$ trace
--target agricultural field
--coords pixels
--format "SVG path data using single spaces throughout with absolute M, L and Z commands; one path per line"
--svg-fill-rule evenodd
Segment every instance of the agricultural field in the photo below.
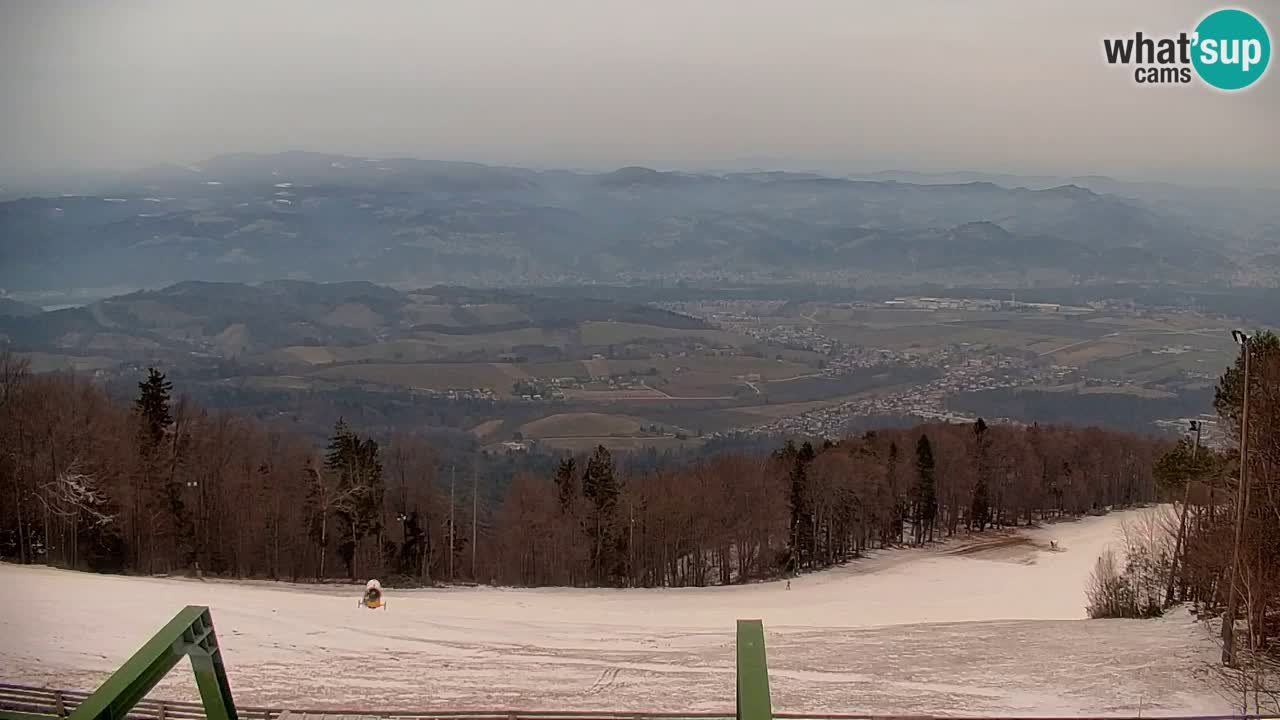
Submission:
M 1212 376 L 1231 359 L 1228 333 L 1201 317 L 1094 311 L 1046 312 L 999 312 L 995 310 L 871 308 L 811 303 L 776 307 L 755 307 L 730 329 L 660 327 L 631 322 L 593 321 L 554 330 L 534 328 L 475 333 L 419 332 L 413 339 L 328 350 L 327 357 L 310 348 L 290 348 L 313 369 L 297 376 L 427 390 L 488 387 L 502 400 L 528 404 L 513 421 L 479 433 L 489 442 L 519 430 L 533 439 L 574 444 L 588 437 L 614 448 L 667 442 L 637 425 L 605 425 L 606 429 L 549 430 L 563 417 L 598 416 L 640 418 L 707 434 L 775 424 L 850 403 L 866 416 L 898 416 L 955 409 L 1000 417 L 1030 413 L 1049 422 L 1058 411 L 1104 418 L 1100 404 L 1110 398 L 1127 403 L 1119 416 L 1144 428 L 1149 418 L 1190 411 L 1192 403 L 1179 400 L 1185 392 L 1199 398 Z M 940 387 L 949 400 L 898 401 L 900 397 L 965 365 L 987 363 L 1010 356 L 1021 371 L 992 370 L 994 379 L 1006 372 L 1020 390 L 974 395 L 985 387 L 960 378 Z M 873 358 L 827 370 L 848 352 L 884 352 L 897 359 L 881 366 Z M 406 362 L 386 358 L 479 357 L 489 362 Z M 519 348 L 540 348 L 560 354 L 562 359 L 508 356 Z M 813 348 L 823 337 L 837 344 L 832 350 Z M 814 432 L 839 432 L 838 420 Z M 520 428 L 544 420 L 532 433 Z
M 540 439 L 555 438 L 596 437 L 626 436 L 640 434 L 642 428 L 653 424 L 643 418 L 621 415 L 614 415 L 599 413 L 558 413 L 522 425 L 518 430 L 527 437 Z
M 291 346 L 271 353 L 266 357 L 286 362 L 299 362 L 308 365 L 319 366 L 340 363 L 365 362 L 428 362 L 441 359 L 448 354 L 448 347 L 439 343 L 416 339 L 400 339 L 375 344 L 349 347 L 339 346 Z
M 181 380 L 206 384 L 194 390 L 219 407 L 266 407 L 266 403 L 306 404 L 300 393 L 323 394 L 308 405 L 330 413 L 355 399 L 382 423 L 389 405 L 437 424 L 447 417 L 488 442 L 507 438 L 523 424 L 558 414 L 587 413 L 641 417 L 710 433 L 740 430 L 837 434 L 858 418 L 1006 411 L 1014 418 L 1053 422 L 1059 407 L 1089 408 L 1088 416 L 1108 418 L 1087 401 L 1115 399 L 1127 405 L 1125 429 L 1151 431 L 1146 418 L 1180 419 L 1202 395 L 1237 352 L 1229 337 L 1231 321 L 1181 312 L 1119 307 L 1047 310 L 1008 309 L 956 300 L 933 301 L 935 306 L 734 300 L 673 307 L 452 288 L 401 293 L 377 286 L 297 283 L 268 288 L 208 286 L 181 287 L 114 298 L 53 319 L 76 331 L 32 331 L 25 353 L 39 372 L 69 368 L 115 379 L 122 387 L 135 385 L 139 357 L 158 367 L 199 367 Z M 657 438 L 598 432 L 616 443 Z M 459 410 L 439 406 L 457 399 L 484 401 Z M 1059 388 L 1035 397 L 1014 390 Z M 950 400 L 975 393 L 989 393 L 975 402 Z
M 470 429 L 470 433 L 478 439 L 484 439 L 496 436 L 497 432 L 501 429 L 505 422 L 503 419 L 492 419 L 480 423 Z
M 580 336 L 582 344 L 589 346 L 602 346 L 622 344 L 651 339 L 664 340 L 695 340 L 699 339 L 725 346 L 738 346 L 745 340 L 742 336 L 715 330 L 668 328 L 624 322 L 592 322 L 582 322 Z
M 350 380 L 415 389 L 440 390 L 467 388 L 490 388 L 500 394 L 509 394 L 512 383 L 511 373 L 495 363 L 414 363 L 398 364 L 376 363 L 362 363 L 329 367 L 314 371 L 312 375 L 319 378 Z
M 114 363 L 110 358 L 98 356 L 77 356 L 38 352 L 30 353 L 16 353 L 18 357 L 28 362 L 32 372 L 89 371 L 111 367 Z
M 678 437 L 669 435 L 641 436 L 628 437 L 610 436 L 592 436 L 547 438 L 540 443 L 545 447 L 577 454 L 589 454 L 598 446 L 603 446 L 613 452 L 637 451 L 651 448 L 660 452 L 667 450 L 693 450 L 705 444 L 704 439 L 691 437 Z
M 629 389 L 607 390 L 573 389 L 564 391 L 565 397 L 570 401 L 586 403 L 608 403 L 638 401 L 669 401 L 673 398 L 659 390 L 648 387 Z

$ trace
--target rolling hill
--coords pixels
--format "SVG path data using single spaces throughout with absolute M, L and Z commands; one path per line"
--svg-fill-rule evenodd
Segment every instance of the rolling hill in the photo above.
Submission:
M 409 287 L 446 283 L 488 286 L 631 280 L 713 279 L 771 281 L 820 280 L 840 284 L 881 285 L 905 279 L 967 284 L 999 279 L 1022 286 L 1048 276 L 1066 283 L 1110 281 L 1203 282 L 1207 279 L 1269 285 L 1276 273 L 1249 267 L 1250 259 L 1274 251 L 1274 217 L 1262 225 L 1231 225 L 1229 212 L 1179 213 L 1153 200 L 1100 193 L 1077 184 L 1013 189 L 985 181 L 924 185 L 885 179 L 856 180 L 797 173 L 695 174 L 632 167 L 596 174 L 407 159 L 381 160 L 298 152 L 273 155 L 240 154 L 215 157 L 199 168 L 169 166 L 132 173 L 90 195 L 24 198 L 0 203 L 0 285 L 12 291 L 106 287 L 160 287 L 183 280 L 259 282 L 284 276 L 321 281 L 363 279 Z
M 169 355 L 231 359 L 266 358 L 279 362 L 285 356 L 275 351 L 308 348 L 323 355 L 322 362 L 377 359 L 372 353 L 404 352 L 416 345 L 428 353 L 427 359 L 460 360 L 480 347 L 487 361 L 495 355 L 557 355 L 557 344 L 584 344 L 583 328 L 595 323 L 642 328 L 641 332 L 624 333 L 618 342 L 645 335 L 712 335 L 716 332 L 702 320 L 640 304 L 612 300 L 546 296 L 509 291 L 442 286 L 404 292 L 367 282 L 320 283 L 288 280 L 254 284 L 188 281 L 163 288 L 113 297 L 81 307 L 17 316 L 0 313 L 0 342 L 16 351 L 103 355 L 129 362 Z M 611 343 L 606 337 L 597 344 L 604 349 Z

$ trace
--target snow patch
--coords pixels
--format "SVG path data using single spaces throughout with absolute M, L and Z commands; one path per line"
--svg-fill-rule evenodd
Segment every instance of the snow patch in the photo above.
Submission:
M 1156 621 L 1085 620 L 1084 584 L 1100 551 L 1117 539 L 1123 513 L 1029 530 L 1010 543 L 883 551 L 838 569 L 780 582 L 727 587 L 670 589 L 464 588 L 385 591 L 387 610 L 360 607 L 363 584 L 300 585 L 262 581 L 199 581 L 97 575 L 0 564 L 0 681 L 86 689 L 96 686 L 185 604 L 210 606 L 236 697 L 244 705 L 322 708 L 535 709 L 653 711 L 732 710 L 734 698 L 734 623 L 737 618 L 762 618 L 766 628 L 774 707 L 777 711 L 968 715 L 1161 715 L 1227 713 L 1232 709 L 1207 679 L 1214 652 L 1211 636 L 1183 610 Z M 189 674 L 174 672 L 151 695 L 158 698 L 196 699 Z

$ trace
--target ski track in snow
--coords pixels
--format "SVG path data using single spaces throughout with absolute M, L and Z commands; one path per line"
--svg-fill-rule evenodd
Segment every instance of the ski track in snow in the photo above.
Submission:
M 1001 543 L 988 540 L 882 552 L 844 567 L 795 579 L 789 592 L 781 582 L 714 588 L 606 590 L 478 588 L 387 590 L 387 611 L 357 608 L 361 587 L 118 577 L 0 564 L 0 681 L 68 688 L 93 688 L 186 604 L 210 605 L 238 704 L 316 709 L 390 708 L 411 710 L 518 709 L 666 711 L 732 710 L 736 618 L 764 619 L 774 710 L 893 714 L 1158 715 L 1231 712 L 1231 706 L 1210 680 L 1214 646 L 1208 632 L 1182 609 L 1154 621 L 1085 620 L 1084 584 L 1099 553 L 1117 537 L 1125 512 L 1023 531 Z M 195 700 L 194 684 L 183 663 L 153 691 L 152 698 Z

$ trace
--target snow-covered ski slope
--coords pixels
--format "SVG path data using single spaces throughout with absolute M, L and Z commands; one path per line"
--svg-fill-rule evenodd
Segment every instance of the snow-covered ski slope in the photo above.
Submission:
M 179 609 L 188 604 L 209 605 L 225 652 L 234 694 L 242 704 L 311 708 L 480 709 L 506 708 L 660 711 L 729 710 L 734 702 L 733 645 L 736 618 L 764 619 L 775 710 L 914 714 L 1153 715 L 1230 712 L 1231 706 L 1210 681 L 1214 651 L 1209 633 L 1182 610 L 1155 621 L 1086 620 L 1083 587 L 1094 562 L 1131 513 L 1120 513 L 1023 532 L 1020 540 L 981 546 L 958 542 L 919 550 L 894 550 L 838 569 L 782 583 L 700 589 L 612 590 L 475 588 L 386 592 L 388 611 L 358 608 L 361 586 L 344 587 L 113 577 L 9 565 L 0 566 L 0 680 L 57 687 L 91 688 L 117 667 Z M 171 674 L 152 696 L 195 700 L 194 684 L 185 669 Z

